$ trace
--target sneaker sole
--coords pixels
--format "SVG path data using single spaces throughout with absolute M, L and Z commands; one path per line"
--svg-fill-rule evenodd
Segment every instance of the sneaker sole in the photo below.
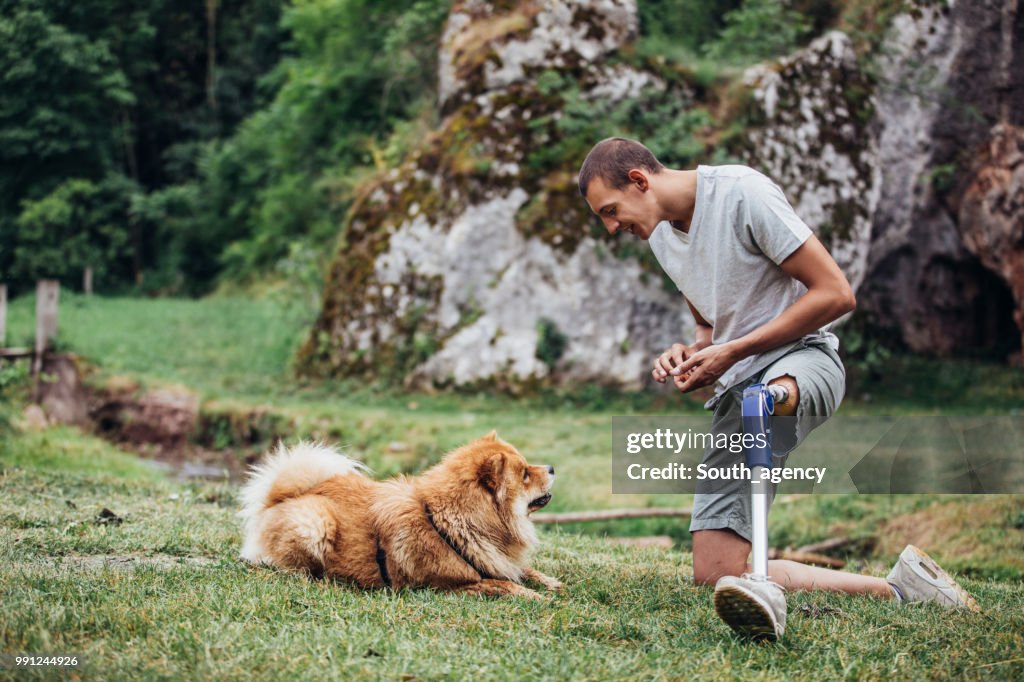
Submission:
M 775 629 L 772 616 L 753 595 L 737 586 L 729 585 L 716 590 L 713 599 L 715 609 L 721 619 L 735 632 L 741 636 L 758 641 L 777 641 L 779 637 Z
M 908 544 L 908 548 L 913 552 L 921 566 L 931 575 L 943 579 L 948 583 L 959 599 L 959 603 L 953 605 L 968 609 L 974 612 L 980 612 L 981 608 L 970 594 L 963 588 L 927 554 L 915 546 Z

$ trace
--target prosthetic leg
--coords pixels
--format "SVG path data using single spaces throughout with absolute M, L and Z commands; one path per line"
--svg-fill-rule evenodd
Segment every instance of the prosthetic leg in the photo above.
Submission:
M 767 523 L 771 497 L 768 481 L 762 481 L 761 470 L 773 468 L 770 417 L 774 412 L 775 402 L 786 402 L 789 390 L 780 385 L 755 384 L 745 389 L 741 409 L 744 436 L 753 436 L 753 445 L 746 450 L 746 464 L 751 469 L 752 523 L 752 567 L 750 580 L 768 580 L 768 536 Z
M 770 417 L 773 413 L 776 402 L 785 403 L 789 393 L 784 386 L 756 384 L 745 389 L 741 409 L 744 440 L 752 446 L 746 449 L 746 463 L 751 471 L 751 526 L 752 564 L 750 572 L 742 576 L 724 576 L 717 581 L 713 600 L 715 609 L 725 623 L 741 636 L 758 640 L 776 641 L 784 634 L 787 611 L 787 606 L 783 589 L 768 578 L 768 544 L 767 521 L 770 502 L 770 483 L 761 479 L 761 471 L 773 468 Z

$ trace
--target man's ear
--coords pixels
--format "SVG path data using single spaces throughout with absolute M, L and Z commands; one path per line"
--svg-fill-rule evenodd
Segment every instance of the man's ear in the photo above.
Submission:
M 633 168 L 628 173 L 628 177 L 631 183 L 637 187 L 641 191 L 646 191 L 649 187 L 649 180 L 646 173 L 640 169 Z
M 494 496 L 499 498 L 499 492 L 502 486 L 506 461 L 506 456 L 500 452 L 492 455 L 485 460 L 480 466 L 477 473 L 478 482 Z

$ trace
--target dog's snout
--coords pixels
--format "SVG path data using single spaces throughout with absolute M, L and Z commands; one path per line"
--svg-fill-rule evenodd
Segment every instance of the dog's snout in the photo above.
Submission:
M 553 466 L 549 465 L 548 464 L 547 468 L 549 475 L 553 475 L 555 474 L 555 470 Z

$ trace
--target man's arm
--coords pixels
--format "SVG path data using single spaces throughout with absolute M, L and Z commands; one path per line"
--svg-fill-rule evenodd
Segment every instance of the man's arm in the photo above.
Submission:
M 685 300 L 694 318 L 696 326 L 694 343 L 689 345 L 678 343 L 673 345 L 663 353 L 655 359 L 652 377 L 660 383 L 665 383 L 671 370 L 682 363 L 693 354 L 711 345 L 713 329 L 710 324 L 702 317 L 689 300 Z
M 713 345 L 691 355 L 683 362 L 671 370 L 676 386 L 684 392 L 712 384 L 733 365 L 744 358 L 782 346 L 818 329 L 855 308 L 856 304 L 853 292 L 845 276 L 820 241 L 812 235 L 780 265 L 784 271 L 805 285 L 808 291 L 779 316 L 742 337 L 720 345 Z

